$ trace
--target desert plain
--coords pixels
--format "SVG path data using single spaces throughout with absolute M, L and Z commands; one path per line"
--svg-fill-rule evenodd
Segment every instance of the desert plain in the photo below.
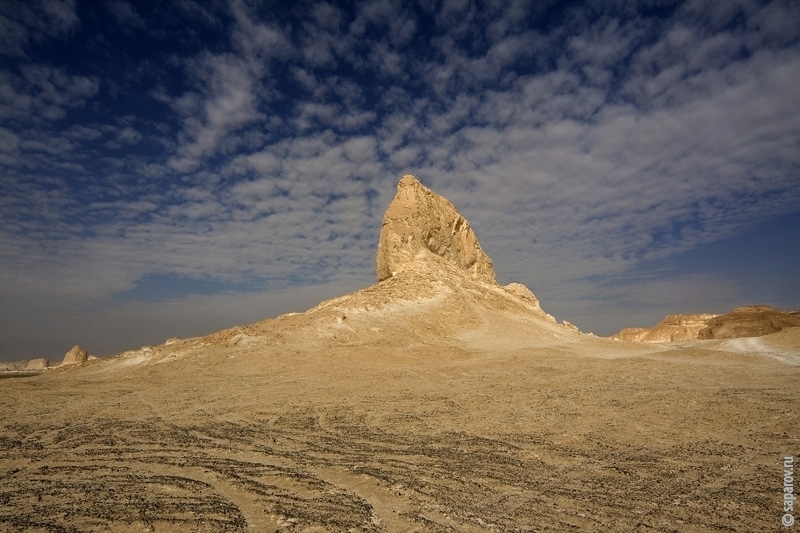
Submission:
M 379 283 L 308 310 L 218 332 L 48 370 L 34 376 L 0 380 L 0 530 L 19 532 L 237 531 L 336 532 L 446 532 L 621 531 L 626 532 L 783 531 L 783 458 L 800 454 L 800 327 L 760 337 L 645 343 L 600 338 L 549 317 L 524 286 L 498 286 L 470 229 L 413 182 L 400 183 L 395 213 L 404 231 L 385 218 L 378 259 Z M 429 225 L 441 223 L 448 231 L 431 232 Z

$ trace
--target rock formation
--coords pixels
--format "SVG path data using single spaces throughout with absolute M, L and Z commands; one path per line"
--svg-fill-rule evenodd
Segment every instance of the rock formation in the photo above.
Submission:
M 82 363 L 88 360 L 88 354 L 86 350 L 82 349 L 79 345 L 76 345 L 66 353 L 62 362 L 62 365 L 68 365 Z
M 618 332 L 610 336 L 609 338 L 616 340 L 638 342 L 642 342 L 642 338 L 649 330 L 649 328 L 633 327 L 628 328 L 623 328 Z
M 661 343 L 697 339 L 699 332 L 707 326 L 709 320 L 717 315 L 711 314 L 673 314 L 666 317 L 652 328 L 625 328 L 610 337 L 613 339 L 629 341 Z
M 41 358 L 37 358 L 28 361 L 25 366 L 25 370 L 41 370 L 45 369 L 49 367 L 49 363 L 47 359 Z
M 730 313 L 717 316 L 710 320 L 707 326 L 699 332 L 699 339 L 718 339 L 761 336 L 775 333 L 787 328 L 800 327 L 800 312 L 787 312 L 765 305 L 753 305 L 734 308 Z
M 753 305 L 734 308 L 730 313 L 721 315 L 709 314 L 681 314 L 669 315 L 655 326 L 651 328 L 625 328 L 611 336 L 612 339 L 630 341 L 660 343 L 699 339 L 719 339 L 762 336 L 778 332 L 789 327 L 800 327 L 800 311 L 786 312 L 764 305 Z
M 420 347 L 449 344 L 459 350 L 467 346 L 472 350 L 506 350 L 546 346 L 564 339 L 584 337 L 577 327 L 566 322 L 560 324 L 540 307 L 538 298 L 524 285 L 515 282 L 502 287 L 496 282 L 491 260 L 483 250 L 469 224 L 450 202 L 421 185 L 413 176 L 405 175 L 399 182 L 396 195 L 385 214 L 376 256 L 378 282 L 354 292 L 324 301 L 302 313 L 290 313 L 245 326 L 239 326 L 192 339 L 169 338 L 164 344 L 128 351 L 98 361 L 98 365 L 115 365 L 119 368 L 179 360 L 201 351 L 249 346 L 271 346 L 297 343 L 307 347 L 314 345 L 321 350 L 344 345 L 410 347 Z
M 424 186 L 413 175 L 405 175 L 399 182 L 396 195 L 385 213 L 381 229 L 376 260 L 378 282 L 387 279 L 414 263 L 443 260 L 469 273 L 472 279 L 496 285 L 495 275 L 491 259 L 485 254 L 467 220 L 457 212 L 452 203 Z
M 519 298 L 533 307 L 540 308 L 539 300 L 525 285 L 518 283 L 511 283 L 503 287 L 505 291 Z

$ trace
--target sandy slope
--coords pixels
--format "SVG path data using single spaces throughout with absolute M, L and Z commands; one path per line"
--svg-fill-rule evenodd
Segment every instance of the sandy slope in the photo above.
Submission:
M 800 367 L 790 364 L 800 353 L 800 337 L 786 332 L 757 340 L 766 350 L 716 341 L 667 346 L 626 343 L 579 334 L 560 326 L 535 306 L 499 288 L 460 278 L 456 272 L 406 272 L 363 291 L 324 303 L 311 311 L 52 371 L 38 377 L 0 380 L 0 529 L 11 531 L 704 531 L 772 531 L 779 530 L 781 457 L 800 453 Z

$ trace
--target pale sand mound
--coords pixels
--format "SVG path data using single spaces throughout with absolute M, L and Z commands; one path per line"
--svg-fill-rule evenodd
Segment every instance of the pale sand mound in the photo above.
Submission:
M 792 327 L 772 334 L 755 337 L 739 337 L 718 341 L 712 345 L 714 349 L 770 357 L 778 360 L 787 365 L 800 366 L 800 328 Z
M 106 369 L 159 363 L 186 357 L 199 350 L 240 346 L 299 346 L 323 350 L 331 346 L 389 345 L 400 348 L 438 344 L 466 350 L 490 349 L 499 350 L 547 346 L 572 338 L 586 337 L 573 327 L 561 324 L 541 309 L 538 300 L 524 285 L 514 284 L 504 287 L 472 279 L 468 273 L 450 264 L 420 261 L 409 265 L 393 277 L 350 294 L 326 301 L 303 313 L 292 313 L 246 326 L 231 328 L 202 337 L 182 340 L 172 339 L 163 345 L 148 347 L 118 355 Z

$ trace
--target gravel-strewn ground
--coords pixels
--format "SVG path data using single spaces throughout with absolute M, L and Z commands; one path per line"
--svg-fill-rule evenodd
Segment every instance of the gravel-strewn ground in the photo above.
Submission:
M 383 344 L 332 346 L 326 350 L 260 345 L 212 346 L 164 363 L 116 365 L 108 359 L 27 379 L 3 379 L 0 389 L 0 530 L 15 531 L 567 531 L 779 531 L 782 456 L 800 452 L 800 430 L 795 413 L 800 401 L 800 369 L 768 357 L 709 350 L 693 345 L 679 348 L 635 347 L 587 338 L 549 347 L 492 351 L 432 345 L 399 347 Z

